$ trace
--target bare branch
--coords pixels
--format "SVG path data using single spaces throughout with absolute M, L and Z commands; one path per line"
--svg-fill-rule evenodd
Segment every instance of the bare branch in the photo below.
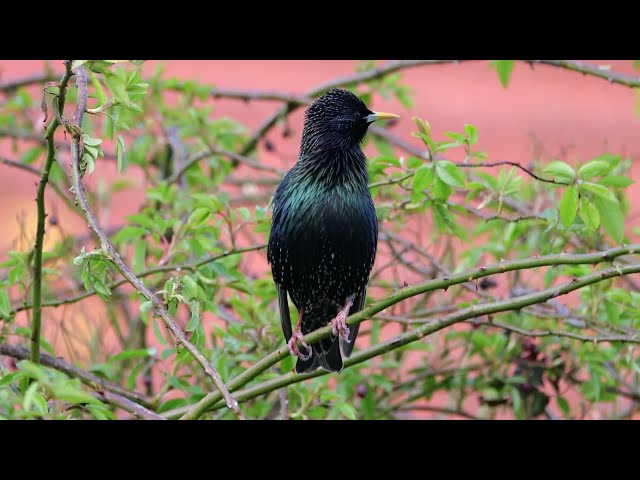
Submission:
M 640 87 L 640 77 L 622 74 L 612 71 L 608 68 L 604 68 L 600 66 L 587 64 L 583 62 L 568 60 L 524 60 L 528 63 L 533 64 L 540 64 L 557 67 L 568 70 L 603 79 L 611 83 L 622 85 L 632 88 L 636 88 Z
M 56 76 L 51 72 L 44 72 L 46 73 L 32 75 L 12 80 L 0 81 L 0 92 L 4 92 L 4 93 L 12 91 L 22 87 L 28 86 L 34 84 L 39 84 L 56 80 Z
M 222 253 L 208 256 L 195 262 L 175 265 L 165 265 L 151 268 L 136 275 L 138 279 L 146 277 L 157 273 L 177 271 L 187 271 L 194 272 L 202 266 L 230 256 L 263 249 L 266 248 L 266 244 L 260 244 L 242 248 L 228 250 Z M 42 307 L 59 307 L 57 306 L 72 304 L 97 294 L 93 289 L 72 297 L 48 301 L 42 303 Z M 126 278 L 107 285 L 108 290 L 113 290 L 118 287 L 130 283 Z M 14 308 L 11 313 L 12 315 L 17 312 L 33 308 L 33 304 L 25 304 Z
M 313 98 L 332 88 L 350 86 L 362 82 L 382 77 L 388 74 L 401 70 L 424 65 L 429 65 L 451 63 L 458 62 L 455 60 L 402 60 L 398 61 L 392 61 L 380 66 L 369 70 L 345 77 L 340 78 L 320 85 L 307 92 L 303 97 L 309 98 Z M 241 150 L 241 154 L 246 155 L 254 149 L 258 142 L 276 123 L 279 119 L 288 115 L 307 102 L 303 103 L 297 102 L 289 102 L 269 117 L 257 130 L 253 136 Z
M 41 364 L 62 372 L 73 378 L 77 378 L 85 384 L 93 389 L 98 391 L 102 390 L 116 394 L 140 405 L 146 408 L 152 408 L 151 403 L 141 394 L 137 392 L 128 390 L 113 382 L 108 381 L 90 372 L 81 369 L 63 360 L 41 352 Z M 0 354 L 20 360 L 24 360 L 29 359 L 29 351 L 26 347 L 6 344 L 0 344 Z

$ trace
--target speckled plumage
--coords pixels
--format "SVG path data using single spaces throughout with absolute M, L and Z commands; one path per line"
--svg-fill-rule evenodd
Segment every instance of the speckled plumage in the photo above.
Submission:
M 293 337 L 287 297 L 287 293 L 298 310 L 302 311 L 301 332 L 305 334 L 329 324 L 343 308 L 349 298 L 353 299 L 351 314 L 363 309 L 369 276 L 375 259 L 378 229 L 374 205 L 368 187 L 367 160 L 360 146 L 370 122 L 365 119 L 373 113 L 352 93 L 342 90 L 332 90 L 317 100 L 307 109 L 299 157 L 295 165 L 286 175 L 278 187 L 273 202 L 273 216 L 268 248 L 268 258 L 278 293 L 282 328 L 287 342 Z M 348 357 L 352 351 L 358 331 L 357 326 L 350 329 L 349 342 L 343 342 L 341 350 L 339 337 L 331 337 L 311 345 L 313 355 L 308 359 L 299 358 L 295 370 L 300 373 L 313 371 L 320 366 L 330 371 L 340 371 L 343 365 L 341 352 Z

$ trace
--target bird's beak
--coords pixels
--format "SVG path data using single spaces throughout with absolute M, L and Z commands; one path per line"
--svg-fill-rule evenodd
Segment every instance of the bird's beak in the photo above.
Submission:
M 383 112 L 374 112 L 366 117 L 366 120 L 370 123 L 375 121 L 378 120 L 390 119 L 399 118 L 399 115 Z

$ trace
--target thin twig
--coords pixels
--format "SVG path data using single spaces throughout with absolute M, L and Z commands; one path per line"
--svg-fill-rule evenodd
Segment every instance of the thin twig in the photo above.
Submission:
M 119 271 L 143 297 L 152 302 L 156 314 L 161 317 L 178 342 L 184 346 L 201 366 L 224 398 L 227 405 L 240 420 L 244 418 L 239 408 L 237 401 L 232 397 L 216 369 L 209 363 L 198 349 L 186 339 L 185 335 L 175 323 L 166 309 L 161 299 L 148 290 L 123 261 L 97 220 L 85 196 L 83 183 L 81 177 L 79 159 L 81 155 L 80 148 L 80 140 L 81 134 L 80 127 L 86 108 L 87 96 L 87 75 L 85 69 L 81 66 L 76 69 L 76 83 L 78 87 L 78 100 L 71 130 L 74 146 L 71 151 L 73 188 L 77 201 L 84 213 L 89 225 L 96 233 L 101 242 L 101 246 L 105 254 Z
M 0 92 L 7 92 L 15 90 L 22 87 L 28 86 L 34 84 L 39 84 L 47 82 L 53 81 L 57 78 L 53 72 L 46 72 L 44 73 L 31 75 L 13 80 L 0 81 Z
M 140 279 L 158 273 L 176 271 L 187 271 L 194 272 L 202 266 L 230 256 L 263 249 L 266 248 L 266 244 L 260 244 L 243 248 L 239 248 L 234 250 L 228 250 L 222 253 L 208 256 L 195 262 L 175 265 L 167 265 L 154 267 L 139 273 L 135 276 Z M 42 303 L 42 307 L 59 307 L 57 306 L 72 304 L 97 294 L 97 292 L 93 289 L 71 297 L 48 301 Z M 113 290 L 118 287 L 130 283 L 126 278 L 107 285 L 108 290 Z M 33 304 L 26 304 L 16 307 L 11 311 L 11 315 L 21 311 L 33 308 Z
M 30 165 L 16 161 L 0 155 L 0 163 L 15 168 L 31 173 L 35 175 L 41 176 L 42 172 L 35 168 Z M 65 193 L 62 188 L 53 182 L 49 181 L 48 183 L 55 192 L 71 210 L 74 210 L 74 206 L 73 203 Z
M 531 64 L 540 64 L 557 67 L 591 76 L 605 80 L 611 83 L 622 85 L 632 88 L 636 88 L 640 87 L 640 77 L 623 74 L 612 71 L 608 68 L 604 68 L 600 66 L 587 64 L 583 62 L 568 60 L 523 60 Z
M 475 163 L 453 162 L 456 166 L 464 168 L 471 168 L 492 167 L 508 165 L 519 169 L 523 171 L 533 178 L 537 180 L 542 182 L 555 184 L 560 185 L 569 185 L 565 182 L 561 182 L 554 180 L 541 177 L 525 167 L 520 164 L 516 162 L 508 161 L 497 161 L 499 162 Z
M 229 157 L 239 164 L 243 164 L 257 170 L 272 173 L 279 176 L 283 176 L 285 172 L 274 167 L 266 165 L 244 156 L 230 151 L 218 149 L 208 149 L 193 155 L 182 164 L 180 168 L 175 171 L 166 181 L 170 184 L 174 182 L 187 170 L 192 166 L 196 164 L 200 161 L 215 155 L 219 155 Z
M 332 88 L 351 86 L 366 81 L 376 79 L 397 71 L 423 65 L 430 65 L 457 62 L 454 60 L 402 60 L 398 61 L 392 61 L 377 67 L 345 77 L 333 80 L 320 85 L 312 89 L 301 97 L 313 98 Z M 241 151 L 241 155 L 246 155 L 254 149 L 260 139 L 264 137 L 280 118 L 288 115 L 295 110 L 306 103 L 295 102 L 288 102 L 268 118 L 257 130 Z
M 79 368 L 64 360 L 41 352 L 41 364 L 62 372 L 73 378 L 77 378 L 85 384 L 95 390 L 99 390 L 111 392 L 128 399 L 146 408 L 152 408 L 151 403 L 141 394 L 137 392 L 128 390 L 116 383 L 108 381 L 92 373 Z M 0 354 L 20 360 L 25 360 L 29 358 L 30 354 L 28 349 L 22 346 L 6 344 L 0 344 Z
M 129 399 L 114 393 L 106 391 L 95 394 L 96 398 L 106 403 L 110 404 L 128 412 L 131 413 L 138 418 L 146 420 L 166 420 L 164 417 L 134 402 Z

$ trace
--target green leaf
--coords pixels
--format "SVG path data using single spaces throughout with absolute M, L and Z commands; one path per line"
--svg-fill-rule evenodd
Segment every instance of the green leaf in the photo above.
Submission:
M 442 179 L 438 177 L 435 180 L 432 191 L 435 198 L 442 201 L 447 201 L 451 194 L 452 190 L 450 186 L 445 183 Z
M 624 215 L 618 202 L 613 202 L 603 197 L 597 197 L 593 199 L 600 215 L 601 223 L 606 233 L 610 235 L 614 242 L 621 243 L 624 237 L 624 226 L 625 222 Z
M 192 332 L 197 328 L 200 323 L 200 303 L 195 300 L 188 303 L 191 311 L 191 316 L 189 321 L 185 329 L 188 332 Z
M 437 162 L 436 171 L 437 176 L 443 181 L 449 185 L 454 187 L 463 188 L 465 184 L 465 176 L 457 166 L 451 162 L 445 160 L 441 160 Z
M 573 224 L 577 213 L 579 200 L 578 190 L 574 186 L 570 186 L 565 189 L 559 207 L 559 213 L 560 219 L 563 225 L 568 228 Z
M 19 362 L 18 366 L 27 376 L 36 380 L 43 383 L 46 382 L 47 376 L 45 370 L 40 366 L 35 364 L 28 360 L 23 361 Z
M 83 156 L 83 162 L 86 163 L 87 169 L 88 174 L 91 175 L 95 169 L 95 157 L 91 157 L 93 156 L 86 154 L 84 155 Z
M 41 394 L 36 392 L 33 396 L 32 401 L 36 411 L 42 415 L 46 415 L 50 412 L 48 412 L 47 404 L 45 400 Z
M 423 160 L 417 157 L 412 156 L 407 159 L 407 168 L 413 170 L 413 169 L 417 169 L 419 166 L 423 164 Z
M 83 139 L 83 143 L 85 147 L 96 147 L 102 143 L 102 139 L 92 138 L 88 136 L 85 135 Z
M 599 184 L 602 185 L 614 187 L 619 188 L 626 188 L 635 183 L 632 179 L 622 175 L 608 175 L 600 179 Z
M 571 166 L 564 162 L 560 161 L 553 161 L 547 164 L 543 170 L 543 172 L 547 174 L 552 175 L 554 180 L 561 181 L 571 181 L 575 179 L 575 170 Z
M 0 313 L 2 317 L 6 319 L 10 318 L 11 306 L 9 297 L 8 292 L 3 288 L 0 292 Z
M 505 89 L 508 87 L 510 80 L 515 64 L 515 60 L 496 60 L 494 63 L 496 69 L 501 83 Z
M 339 411 L 348 419 L 352 420 L 356 420 L 357 418 L 357 413 L 354 407 L 347 403 L 341 402 L 336 405 Z
M 111 93 L 115 98 L 119 102 L 128 108 L 131 108 L 132 103 L 130 99 L 126 90 L 126 80 L 122 78 L 118 75 L 110 72 L 103 77 L 105 84 Z
M 133 358 L 146 358 L 153 355 L 155 353 L 155 349 L 138 349 L 126 350 L 112 356 L 108 358 L 108 363 L 112 363 L 121 361 Z
M 415 115 L 412 119 L 418 128 L 419 132 L 428 137 L 430 136 L 430 123 L 425 120 L 423 120 L 416 116 Z
M 608 200 L 615 203 L 619 203 L 617 197 L 608 189 L 602 185 L 589 182 L 584 182 L 581 186 L 582 189 L 590 192 L 597 196 Z
M 132 262 L 132 267 L 135 272 L 142 272 L 145 267 L 145 262 L 147 247 L 147 242 L 143 239 L 139 239 L 136 243 L 133 257 Z
M 159 328 L 159 324 L 160 320 L 158 319 L 155 321 L 153 321 L 153 325 L 154 335 L 155 337 L 162 346 L 167 346 L 168 344 L 164 337 L 163 337 L 161 332 Z
M 101 402 L 88 393 L 78 389 L 69 385 L 60 385 L 58 386 L 53 386 L 52 389 L 55 397 L 60 400 L 75 404 L 85 403 L 94 404 L 101 404 Z
M 105 408 L 101 405 L 89 405 L 86 407 L 97 420 L 115 420 L 116 418 L 114 414 L 110 411 Z
M 146 301 L 142 303 L 141 302 L 139 309 L 141 313 L 143 313 L 147 311 L 151 308 L 153 304 L 152 301 Z
M 37 146 L 35 146 L 31 148 L 21 157 L 21 163 L 26 164 L 30 164 L 34 162 L 35 162 L 39 155 L 42 151 L 41 147 Z
M 100 106 L 108 102 L 108 98 L 103 88 L 101 83 L 94 72 L 90 70 L 89 74 L 92 80 L 93 87 L 96 92 L 99 103 L 98 105 Z
M 556 398 L 558 405 L 562 411 L 565 416 L 565 417 L 569 416 L 570 412 L 569 402 L 563 397 L 559 396 Z
M 468 141 L 467 139 L 469 145 L 472 145 L 476 143 L 479 137 L 478 131 L 476 127 L 474 125 L 470 124 L 465 124 L 464 126 L 464 130 L 467 136 Z
M 36 391 L 41 385 L 37 382 L 33 382 L 28 388 L 24 395 L 22 406 L 23 410 L 30 411 Z
M 138 226 L 126 225 L 113 236 L 113 243 L 120 243 L 122 242 L 129 243 L 133 240 L 143 237 L 147 234 L 147 228 Z M 155 227 L 155 225 L 152 225 L 151 228 Z
M 189 224 L 193 224 L 194 226 L 198 226 L 205 222 L 211 214 L 211 209 L 202 207 L 196 209 L 190 216 L 188 222 Z
M 197 297 L 198 288 L 197 290 L 197 284 L 189 275 L 185 275 L 182 279 L 183 290 L 185 294 L 185 298 L 189 300 Z
M 578 176 L 586 180 L 597 176 L 601 176 L 605 175 L 610 172 L 612 168 L 608 162 L 602 161 L 591 161 L 582 166 L 578 171 Z
M 580 217 L 587 227 L 592 230 L 597 230 L 600 225 L 600 216 L 598 210 L 589 199 L 585 196 L 581 196 L 580 201 L 580 206 L 579 213 Z
M 414 192 L 421 192 L 431 185 L 434 179 L 434 173 L 433 164 L 429 163 L 421 166 L 416 170 L 412 180 L 412 188 Z
M 126 150 L 124 140 L 122 136 L 118 134 L 116 144 L 117 160 L 117 164 L 118 172 L 121 173 L 126 167 L 125 162 L 125 158 L 124 154 Z
M 14 372 L 9 374 L 8 374 L 0 378 L 0 387 L 13 383 L 14 381 L 24 377 L 24 374 L 21 372 Z

